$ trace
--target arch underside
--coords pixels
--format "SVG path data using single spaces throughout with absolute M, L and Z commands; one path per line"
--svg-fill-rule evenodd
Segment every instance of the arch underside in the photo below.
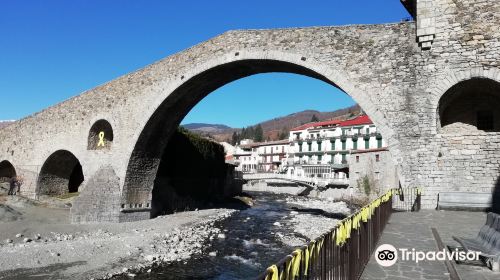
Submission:
M 0 183 L 4 182 L 8 182 L 12 177 L 16 176 L 16 171 L 14 167 L 9 161 L 5 160 L 0 162 Z
M 152 115 L 142 131 L 131 155 L 128 165 L 122 195 L 122 203 L 137 203 L 145 205 L 151 201 L 151 193 L 163 151 L 173 133 L 187 113 L 200 101 L 206 96 L 218 88 L 233 81 L 256 74 L 276 72 L 300 74 L 323 81 L 335 87 L 340 88 L 323 75 L 303 66 L 287 62 L 268 59 L 246 59 L 222 64 L 202 72 L 189 79 L 168 95 Z
M 442 96 L 439 102 L 438 112 L 439 116 L 438 120 L 441 128 L 448 132 L 472 132 L 476 130 L 481 130 L 489 132 L 500 132 L 500 83 L 486 78 L 473 78 L 454 85 Z
M 70 152 L 63 150 L 59 150 L 49 156 L 41 168 L 38 180 L 38 185 L 39 193 L 43 195 L 59 195 L 71 192 L 77 192 L 80 185 L 83 181 L 83 176 L 82 167 L 78 159 Z

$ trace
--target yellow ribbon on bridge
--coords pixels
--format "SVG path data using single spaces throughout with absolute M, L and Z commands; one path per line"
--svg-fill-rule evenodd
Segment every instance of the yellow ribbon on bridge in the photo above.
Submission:
M 305 255 L 304 262 L 304 275 L 307 276 L 308 274 L 309 263 L 309 259 L 310 259 L 312 254 L 309 252 L 313 252 L 309 249 L 310 246 L 306 246 L 304 254 Z M 315 243 L 314 243 L 311 245 L 313 247 Z
M 278 277 L 278 269 L 276 265 L 272 265 L 268 268 L 267 272 L 268 270 L 265 280 L 279 280 Z
M 100 131 L 102 132 L 99 132 L 98 137 L 99 137 L 99 141 L 97 147 L 105 147 L 104 137 L 105 135 L 104 131 Z
M 265 280 L 294 280 L 299 273 L 301 263 L 304 263 L 304 268 L 303 275 L 307 276 L 309 268 L 310 262 L 319 256 L 325 238 L 323 237 L 310 243 L 304 250 L 300 249 L 297 249 L 293 252 L 292 257 L 285 262 L 283 271 L 280 274 L 276 265 L 270 266 L 267 270 L 267 274 Z M 393 189 L 379 197 L 366 206 L 362 207 L 358 212 L 340 221 L 335 230 L 335 238 L 332 240 L 338 245 L 342 245 L 350 238 L 353 229 L 359 229 L 361 225 L 361 222 L 367 222 L 374 215 L 376 208 L 380 207 L 380 205 L 392 199 L 392 196 L 400 193 L 399 190 Z M 422 191 L 417 189 L 417 194 Z
M 343 245 L 351 236 L 352 229 L 359 229 L 361 221 L 366 222 L 374 215 L 376 208 L 380 207 L 381 204 L 389 201 L 392 197 L 394 190 L 391 190 L 374 200 L 369 205 L 362 208 L 358 212 L 351 216 L 339 222 L 339 223 L 335 231 L 335 241 L 336 245 Z
M 298 275 L 300 268 L 301 259 L 302 255 L 302 250 L 300 249 L 298 249 L 294 251 L 292 255 L 293 256 L 291 262 L 292 263 L 291 268 L 292 271 L 291 271 L 289 279 L 294 280 L 296 275 Z

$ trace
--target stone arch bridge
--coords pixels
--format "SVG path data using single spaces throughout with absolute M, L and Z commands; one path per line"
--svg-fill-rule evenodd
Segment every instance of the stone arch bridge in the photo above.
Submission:
M 500 2 L 493 0 L 403 0 L 404 4 L 415 20 L 389 24 L 230 31 L 74 97 L 16 122 L 0 131 L 0 174 L 6 178 L 14 173 L 24 177 L 23 193 L 28 196 L 43 192 L 57 192 L 80 183 L 80 195 L 75 202 L 72 211 L 74 221 L 125 221 L 149 218 L 153 183 L 163 151 L 174 130 L 191 108 L 212 91 L 232 81 L 258 73 L 275 72 L 297 73 L 321 80 L 341 89 L 358 103 L 372 119 L 387 141 L 403 186 L 424 186 L 423 207 L 435 207 L 438 192 L 444 190 L 491 192 L 498 183 L 500 159 L 499 109 L 496 105 L 500 79 L 500 33 L 498 27 L 500 20 Z M 470 106 L 466 106 L 475 96 L 484 98 Z M 442 115 L 446 118 L 445 126 L 441 125 Z M 47 185 L 59 186 L 47 191 Z

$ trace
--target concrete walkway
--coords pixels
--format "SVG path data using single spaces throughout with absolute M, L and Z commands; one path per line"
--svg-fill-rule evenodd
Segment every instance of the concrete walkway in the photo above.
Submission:
M 383 244 L 390 244 L 397 248 L 414 248 L 418 251 L 437 251 L 437 244 L 431 231 L 432 227 L 436 228 L 445 246 L 459 247 L 458 243 L 453 240 L 452 236 L 474 237 L 485 222 L 486 214 L 481 212 L 447 211 L 423 210 L 419 212 L 401 212 L 393 214 L 377 246 Z M 417 263 L 413 261 L 402 261 L 400 255 L 397 263 L 390 267 L 383 267 L 377 264 L 373 255 L 360 279 L 369 280 L 394 280 L 403 279 L 407 280 L 420 279 L 430 280 L 449 279 L 449 274 L 443 261 L 424 261 Z M 486 280 L 500 279 L 500 273 L 493 272 L 485 266 L 479 263 L 455 264 L 457 272 L 462 280 Z

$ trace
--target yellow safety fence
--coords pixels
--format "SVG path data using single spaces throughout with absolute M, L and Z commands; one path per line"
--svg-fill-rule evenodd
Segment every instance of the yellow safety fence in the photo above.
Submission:
M 268 268 L 265 280 L 293 280 L 299 273 L 301 261 L 304 265 L 304 275 L 307 275 L 309 266 L 314 259 L 318 257 L 325 238 L 325 234 L 311 243 L 303 249 L 297 249 L 292 253 L 291 258 L 287 258 L 285 262 L 283 271 L 279 271 L 277 266 L 273 265 Z M 383 195 L 374 200 L 369 204 L 363 207 L 355 213 L 340 221 L 335 228 L 335 244 L 342 247 L 351 236 L 351 230 L 360 228 L 361 222 L 365 223 L 372 218 L 376 210 L 381 204 L 390 200 L 392 196 L 400 193 L 399 189 L 391 189 Z M 417 193 L 421 195 L 421 189 L 417 187 Z

